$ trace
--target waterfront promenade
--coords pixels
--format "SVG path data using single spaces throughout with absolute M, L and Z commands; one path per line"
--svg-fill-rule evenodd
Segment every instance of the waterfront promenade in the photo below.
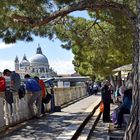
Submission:
M 89 96 L 68 106 L 62 109 L 61 112 L 47 113 L 41 118 L 39 119 L 35 119 L 27 121 L 24 122 L 14 127 L 12 127 L 8 130 L 1 134 L 0 140 L 24 140 L 26 139 L 31 140 L 37 139 L 35 140 L 51 140 L 55 139 L 62 140 L 66 140 L 71 138 L 77 129 L 83 121 L 89 114 L 94 107 L 95 106 L 99 103 L 101 99 L 100 94 L 96 95 L 95 97 L 95 95 Z

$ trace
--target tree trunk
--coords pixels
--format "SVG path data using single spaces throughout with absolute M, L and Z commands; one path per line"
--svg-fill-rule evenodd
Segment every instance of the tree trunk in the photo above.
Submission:
M 120 88 L 122 84 L 121 71 L 119 71 L 118 74 L 118 79 L 117 84 L 118 88 Z
M 109 77 L 111 85 L 113 86 L 113 90 L 115 91 L 116 84 L 114 79 L 113 75 L 110 75 Z
M 137 15 L 138 13 L 137 17 L 135 29 L 134 34 L 135 32 L 134 43 L 134 53 L 133 70 L 133 94 L 132 107 L 130 117 L 129 124 L 126 130 L 124 140 L 139 140 L 140 138 L 140 1 L 138 0 L 137 1 Z

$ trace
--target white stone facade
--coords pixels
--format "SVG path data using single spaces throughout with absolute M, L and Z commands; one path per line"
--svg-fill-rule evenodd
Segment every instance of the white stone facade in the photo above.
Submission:
M 31 59 L 29 62 L 28 59 L 27 60 L 26 55 L 24 55 L 22 60 L 20 63 L 19 61 L 17 56 L 16 55 L 15 62 L 15 71 L 19 73 L 21 76 L 23 78 L 25 74 L 30 74 L 32 76 L 39 76 L 41 78 L 46 78 L 53 77 L 57 76 L 57 73 L 53 71 L 53 69 L 49 67 L 49 63 L 47 58 L 42 52 L 41 47 L 38 47 L 35 55 L 31 57 Z

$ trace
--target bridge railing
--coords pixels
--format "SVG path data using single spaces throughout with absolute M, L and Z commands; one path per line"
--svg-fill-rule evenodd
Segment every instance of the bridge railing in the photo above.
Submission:
M 55 97 L 54 95 L 55 99 L 55 105 L 57 106 L 61 106 L 70 102 L 86 95 L 87 95 L 86 88 L 84 87 L 79 86 L 79 87 L 62 88 L 54 88 Z
M 30 111 L 29 112 L 28 102 L 30 98 L 31 94 L 27 93 L 26 94 L 24 97 L 24 98 L 19 99 L 18 93 L 13 93 L 13 98 L 14 102 L 10 105 L 5 99 L 5 94 L 4 92 L 0 92 L 0 127 L 0 131 L 5 130 L 7 127 L 15 125 L 20 123 L 31 118 Z M 70 102 L 74 100 L 87 95 L 86 88 L 87 87 L 83 87 L 79 86 L 81 87 L 77 87 L 61 88 L 54 88 L 54 96 L 55 106 L 61 106 Z M 50 110 L 51 110 L 51 101 L 49 104 L 45 104 L 45 110 L 46 112 Z M 34 109 L 37 110 L 35 106 L 34 105 Z

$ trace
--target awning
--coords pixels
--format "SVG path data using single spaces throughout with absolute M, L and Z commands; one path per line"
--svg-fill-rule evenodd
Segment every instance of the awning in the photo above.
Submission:
M 132 69 L 132 64 L 127 64 L 129 65 L 125 65 L 117 68 L 113 70 L 114 72 L 125 71 L 131 71 Z
M 121 77 L 124 78 L 128 76 L 129 71 L 121 71 Z M 118 72 L 117 72 L 113 75 L 118 76 Z

